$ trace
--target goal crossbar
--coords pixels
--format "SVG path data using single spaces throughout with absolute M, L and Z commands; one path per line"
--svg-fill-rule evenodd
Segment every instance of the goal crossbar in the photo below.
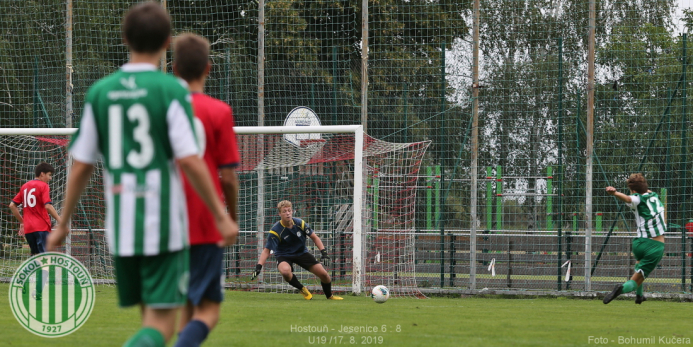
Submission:
M 234 127 L 235 133 L 240 135 L 257 134 L 298 134 L 321 133 L 354 133 L 354 168 L 353 207 L 353 230 L 354 240 L 352 254 L 352 292 L 359 295 L 363 289 L 365 272 L 362 256 L 363 247 L 362 242 L 363 231 L 362 226 L 363 186 L 363 150 L 364 138 L 363 125 L 339 125 L 337 126 L 273 126 L 251 127 Z M 18 135 L 51 136 L 73 135 L 78 128 L 4 128 L 0 130 L 0 135 Z
M 261 126 L 257 127 L 245 126 L 235 126 L 233 131 L 237 134 L 292 134 L 315 133 L 357 133 L 358 130 L 363 131 L 362 125 L 338 125 L 336 126 L 295 126 L 291 127 L 283 126 Z M 0 128 L 0 135 L 73 135 L 77 130 L 77 128 Z

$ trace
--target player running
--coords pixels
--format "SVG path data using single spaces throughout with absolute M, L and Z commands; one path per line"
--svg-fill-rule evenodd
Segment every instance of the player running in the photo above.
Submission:
M 277 267 L 285 281 L 300 291 L 306 300 L 312 300 L 312 295 L 306 287 L 301 284 L 293 273 L 293 267 L 294 263 L 316 275 L 320 280 L 326 298 L 330 300 L 343 300 L 343 298 L 332 294 L 331 278 L 325 269 L 308 250 L 306 246 L 307 237 L 311 238 L 321 252 L 321 260 L 326 262 L 330 259 L 326 249 L 320 239 L 305 221 L 297 218 L 292 218 L 293 213 L 291 201 L 283 200 L 277 206 L 281 219 L 272 226 L 265 247 L 262 252 L 255 270 L 252 275 L 251 280 L 257 277 L 270 254 L 270 250 L 273 251 L 278 263 Z
M 73 137 L 69 150 L 74 160 L 69 177 L 61 221 L 48 238 L 49 250 L 61 245 L 69 231 L 68 222 L 89 179 L 99 154 L 103 155 L 105 188 L 107 240 L 113 257 L 120 305 L 124 307 L 139 305 L 142 311 L 142 328 L 126 342 L 123 346 L 164 346 L 174 333 L 178 308 L 185 304 L 188 287 L 189 269 L 187 206 L 178 166 L 182 169 L 211 211 L 215 224 L 228 244 L 235 239 L 238 227 L 229 217 L 211 182 L 210 174 L 200 157 L 194 133 L 190 94 L 183 82 L 158 70 L 158 65 L 171 40 L 171 23 L 169 15 L 157 2 L 145 2 L 132 7 L 125 15 L 122 26 L 123 40 L 129 47 L 129 61 L 116 72 L 96 82 L 88 91 L 79 130 Z
M 184 34 L 175 39 L 173 69 L 175 74 L 186 81 L 192 94 L 192 102 L 197 128 L 198 142 L 203 154 L 203 159 L 212 175 L 212 180 L 219 197 L 223 193 L 232 219 L 238 222 L 238 179 L 234 168 L 240 163 L 235 134 L 233 130 L 234 123 L 231 106 L 202 93 L 211 67 L 209 59 L 209 42 L 200 36 L 189 34 Z M 187 305 L 183 306 L 179 328 L 180 333 L 175 346 L 199 346 L 218 322 L 223 294 L 223 260 L 224 248 L 219 245 L 223 238 L 213 223 L 213 216 L 185 178 L 184 183 L 188 209 L 190 244 L 190 286 L 187 297 Z
M 637 262 L 635 266 L 635 272 L 630 280 L 618 285 L 602 300 L 606 305 L 621 294 L 636 291 L 635 303 L 640 304 L 646 300 L 643 294 L 642 284 L 645 279 L 656 267 L 663 257 L 665 245 L 664 233 L 668 230 L 664 216 L 664 207 L 657 194 L 648 189 L 647 181 L 641 173 L 631 174 L 627 181 L 628 187 L 632 195 L 626 195 L 617 191 L 614 187 L 610 186 L 606 188 L 607 193 L 626 203 L 633 211 L 637 225 L 637 236 L 632 242 L 632 250 Z

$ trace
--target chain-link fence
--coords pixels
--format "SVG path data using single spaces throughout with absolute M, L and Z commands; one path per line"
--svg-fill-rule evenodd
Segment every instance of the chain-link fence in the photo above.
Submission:
M 693 23 L 693 15 L 678 1 L 573 0 L 413 1 L 380 0 L 368 2 L 315 0 L 279 1 L 169 1 L 164 2 L 173 19 L 175 33 L 192 32 L 206 36 L 212 44 L 213 68 L 206 91 L 232 105 L 237 126 L 281 125 L 287 113 L 297 105 L 314 108 L 324 125 L 364 123 L 370 136 L 392 142 L 433 141 L 420 170 L 415 218 L 417 280 L 420 287 L 459 289 L 605 290 L 632 274 L 634 261 L 629 244 L 636 231 L 631 211 L 603 191 L 608 185 L 627 193 L 625 180 L 630 173 L 642 172 L 665 206 L 669 227 L 665 257 L 646 283 L 646 290 L 690 293 L 693 274 L 692 206 L 693 168 L 688 151 L 691 128 L 687 70 L 693 54 L 686 32 Z M 127 50 L 120 37 L 120 20 L 132 1 L 5 1 L 0 7 L 0 127 L 62 127 L 77 124 L 86 90 L 91 84 L 127 61 Z

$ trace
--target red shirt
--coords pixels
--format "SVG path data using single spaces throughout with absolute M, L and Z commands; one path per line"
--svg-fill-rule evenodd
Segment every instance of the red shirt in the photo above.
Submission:
M 218 170 L 225 167 L 235 167 L 239 165 L 240 158 L 236 141 L 236 135 L 233 129 L 234 124 L 232 110 L 230 106 L 222 101 L 200 93 L 194 93 L 192 102 L 196 127 L 201 123 L 204 128 L 204 144 L 202 149 L 203 159 L 212 175 L 212 180 L 218 194 L 224 201 Z M 190 245 L 217 243 L 223 239 L 215 225 L 213 216 L 204 203 L 192 187 L 184 176 L 184 185 L 188 209 Z M 196 134 L 200 137 L 201 131 L 196 129 Z M 198 142 L 202 141 L 199 137 Z
M 45 206 L 47 204 L 52 204 L 49 193 L 50 189 L 47 183 L 37 179 L 34 179 L 24 184 L 21 188 L 19 192 L 12 200 L 16 205 L 23 205 L 23 221 L 25 234 L 41 231 L 51 231 L 51 221 Z

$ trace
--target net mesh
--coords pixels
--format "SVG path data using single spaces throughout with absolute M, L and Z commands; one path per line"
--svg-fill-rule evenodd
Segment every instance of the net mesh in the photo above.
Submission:
M 260 283 L 248 281 L 265 241 L 265 233 L 278 219 L 276 204 L 284 199 L 292 201 L 296 217 L 305 220 L 320 237 L 334 259 L 327 267 L 333 279 L 335 291 L 351 291 L 353 267 L 354 134 L 323 134 L 321 140 L 312 140 L 310 146 L 297 146 L 280 135 L 238 135 L 242 161 L 238 171 L 242 189 L 239 195 L 239 217 L 242 234 L 240 243 L 228 248 L 224 258 L 228 286 L 278 291 L 293 291 L 273 266 L 267 266 Z M 417 288 L 414 261 L 414 219 L 418 169 L 429 143 L 390 143 L 366 136 L 363 149 L 365 159 L 363 209 L 364 220 L 362 241 L 365 272 L 363 286 L 368 287 L 382 284 L 388 286 L 395 296 L 422 296 Z M 48 162 L 56 168 L 54 179 L 50 182 L 53 205 L 60 213 L 66 179 L 66 136 L 0 136 L 0 157 L 5 168 L 1 178 L 3 196 L 7 202 L 14 197 L 23 183 L 33 178 L 33 168 L 40 162 Z M 84 263 L 97 281 L 107 283 L 114 282 L 112 261 L 105 242 L 105 207 L 103 197 L 102 167 L 99 163 L 73 218 L 70 253 Z M 18 265 L 29 257 L 28 244 L 17 234 L 19 224 L 8 209 L 2 209 L 0 215 L 3 231 L 0 239 L 3 259 L 0 266 L 0 277 L 10 277 Z M 318 279 L 307 271 L 296 267 L 298 278 L 312 289 L 321 290 Z M 261 214 L 265 216 L 262 221 L 258 220 L 258 187 L 265 191 Z M 319 254 L 312 241 L 307 243 L 312 254 Z
M 63 196 L 66 183 L 66 149 L 69 139 L 64 136 L 0 136 L 0 160 L 4 168 L 0 178 L 1 186 L 0 191 L 5 201 L 10 201 L 19 192 L 22 185 L 28 181 L 34 179 L 34 169 L 40 162 L 47 162 L 55 168 L 53 179 L 49 182 L 51 201 L 59 214 L 62 208 Z M 114 279 L 112 261 L 105 243 L 105 233 L 104 224 L 105 216 L 102 180 L 102 165 L 99 163 L 80 201 L 71 223 L 72 231 L 70 242 L 70 253 L 88 268 L 96 282 L 111 283 Z M 0 209 L 0 221 L 2 228 L 0 235 L 0 250 L 2 261 L 0 265 L 0 277 L 7 278 L 11 277 L 18 266 L 30 256 L 29 246 L 23 237 L 18 235 L 19 223 L 8 208 Z M 58 251 L 64 252 L 66 248 L 62 247 Z
M 691 132 L 690 72 L 684 80 L 682 72 L 690 70 L 691 44 L 687 34 L 693 25 L 693 13 L 687 0 L 638 1 L 598 0 L 595 14 L 594 137 L 593 197 L 587 202 L 586 148 L 590 1 L 566 0 L 479 0 L 479 38 L 473 37 L 474 1 L 372 1 L 368 3 L 368 76 L 362 76 L 362 3 L 324 0 L 266 1 L 264 22 L 259 20 L 258 2 L 246 0 L 166 1 L 176 32 L 191 31 L 209 38 L 213 65 L 206 92 L 233 105 L 236 125 L 281 125 L 286 114 L 296 106 L 311 106 L 326 125 L 361 123 L 362 99 L 368 99 L 366 130 L 376 138 L 391 142 L 433 141 L 421 165 L 415 222 L 417 285 L 444 290 L 479 289 L 586 290 L 585 269 L 595 269 L 591 290 L 607 290 L 632 271 L 629 241 L 633 231 L 633 218 L 620 204 L 603 193 L 604 186 L 613 185 L 626 193 L 624 180 L 630 172 L 642 171 L 663 201 L 671 228 L 661 268 L 645 284 L 647 290 L 690 293 L 693 288 L 693 241 L 685 226 L 693 230 L 691 197 L 693 184 L 688 145 Z M 60 127 L 78 120 L 87 87 L 128 60 L 127 51 L 120 38 L 120 20 L 132 1 L 73 1 L 73 61 L 67 59 L 67 0 L 0 2 L 0 57 L 0 127 Z M 471 120 L 475 103 L 479 106 L 478 177 L 476 215 L 471 216 Z M 261 21 L 264 25 L 264 86 L 258 84 Z M 474 42 L 479 42 L 479 84 L 472 85 Z M 591 252 L 585 250 L 585 230 L 593 229 Z M 571 260 L 573 281 L 564 282 L 566 260 Z M 476 250 L 470 241 L 471 225 L 477 228 Z M 67 90 L 73 91 L 72 115 L 66 102 Z M 73 68 L 72 88 L 68 88 L 68 64 Z M 258 110 L 258 95 L 264 96 L 264 113 Z M 361 82 L 368 79 L 367 95 L 362 95 Z M 474 287 L 470 279 L 473 268 L 478 280 Z M 495 259 L 496 277 L 488 266 Z M 593 208 L 588 226 L 587 205 Z M 471 264 L 471 253 L 476 253 L 478 262 Z M 167 72 L 172 57 L 167 53 Z

